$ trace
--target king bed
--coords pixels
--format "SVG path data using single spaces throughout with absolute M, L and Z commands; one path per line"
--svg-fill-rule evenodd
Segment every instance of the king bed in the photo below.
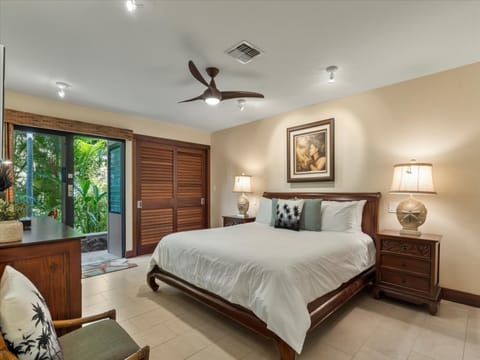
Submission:
M 293 360 L 296 354 L 301 352 L 306 335 L 370 283 L 374 277 L 375 247 L 374 239 L 378 224 L 379 193 L 276 193 L 266 192 L 263 199 L 321 199 L 324 203 L 345 204 L 353 203 L 351 210 L 361 204 L 358 222 L 358 231 L 292 231 L 275 228 L 268 223 L 262 223 L 257 216 L 257 222 L 230 227 L 175 233 L 163 238 L 152 255 L 146 280 L 153 291 L 158 290 L 157 279 L 177 288 L 194 298 L 252 330 L 275 341 L 279 349 L 281 360 Z M 339 211 L 338 219 L 343 215 Z

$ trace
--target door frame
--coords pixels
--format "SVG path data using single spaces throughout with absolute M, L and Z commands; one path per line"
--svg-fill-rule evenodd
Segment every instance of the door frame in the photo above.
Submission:
M 139 165 L 139 158 L 140 154 L 138 150 L 138 142 L 146 141 L 169 146 L 198 149 L 205 151 L 206 184 L 205 195 L 206 202 L 205 206 L 206 212 L 206 220 L 207 228 L 211 227 L 210 218 L 210 145 L 201 144 L 177 140 L 155 137 L 144 135 L 134 134 L 132 142 L 132 182 L 133 198 L 132 207 L 133 209 L 132 250 L 126 252 L 126 257 L 133 257 L 138 255 L 138 250 L 140 234 L 140 229 L 138 225 L 140 222 L 140 211 L 138 211 L 137 203 L 139 200 L 141 182 L 137 180 L 138 169 Z

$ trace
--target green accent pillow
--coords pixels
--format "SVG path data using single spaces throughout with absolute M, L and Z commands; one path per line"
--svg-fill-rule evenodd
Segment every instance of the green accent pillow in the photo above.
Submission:
M 272 198 L 272 211 L 270 225 L 271 226 L 273 227 L 275 225 L 276 215 L 277 206 L 278 200 L 277 198 Z
M 301 217 L 300 222 L 300 230 L 321 231 L 321 205 L 322 199 L 304 199 L 304 203 Z

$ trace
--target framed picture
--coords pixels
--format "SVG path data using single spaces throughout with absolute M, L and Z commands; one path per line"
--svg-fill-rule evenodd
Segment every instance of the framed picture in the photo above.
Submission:
M 287 182 L 303 182 L 334 181 L 334 118 L 288 128 L 287 132 Z

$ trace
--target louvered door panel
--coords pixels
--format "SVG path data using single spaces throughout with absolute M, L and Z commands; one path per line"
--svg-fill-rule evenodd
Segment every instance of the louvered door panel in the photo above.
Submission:
M 142 243 L 145 247 L 145 245 L 156 245 L 160 241 L 162 237 L 169 234 L 173 232 L 173 208 L 168 208 L 166 209 L 142 209 L 141 216 L 141 220 L 142 226 L 140 230 L 141 234 Z
M 199 229 L 203 228 L 202 224 L 205 223 L 203 206 L 194 206 L 190 207 L 186 207 L 178 209 L 177 214 L 177 231 L 183 231 Z
M 137 160 L 139 167 L 138 171 L 140 183 L 139 186 L 142 208 L 137 210 L 141 213 L 137 218 L 139 228 L 137 232 L 139 240 L 137 246 L 137 253 L 142 254 L 151 253 L 154 249 L 157 243 L 166 235 L 175 230 L 174 175 L 174 168 L 175 148 L 167 146 L 160 146 L 156 143 L 146 142 L 138 146 Z
M 204 205 L 206 191 L 205 170 L 205 152 L 199 150 L 180 148 L 177 151 L 176 169 L 177 191 L 177 230 L 180 231 L 198 229 L 206 228 Z
M 135 135 L 135 152 L 136 170 L 135 174 L 136 188 L 136 200 L 140 202 L 135 220 L 136 248 L 138 255 L 152 252 L 159 241 L 166 235 L 173 232 L 200 229 L 208 227 L 208 161 L 209 147 L 200 145 L 185 143 L 139 135 Z

